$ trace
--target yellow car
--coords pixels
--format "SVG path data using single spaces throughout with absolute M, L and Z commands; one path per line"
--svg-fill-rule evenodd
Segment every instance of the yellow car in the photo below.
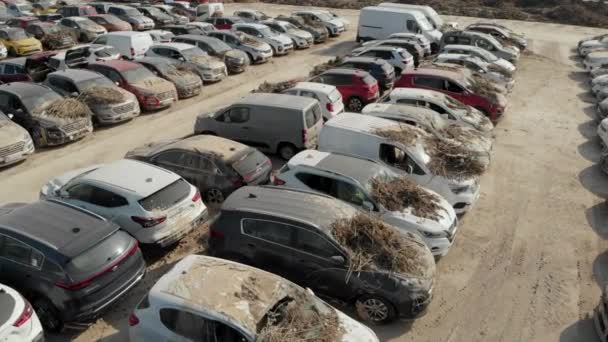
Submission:
M 24 30 L 20 28 L 9 27 L 9 28 L 0 29 L 0 42 L 6 46 L 9 56 L 19 56 L 28 55 L 42 51 L 42 45 L 40 41 L 35 38 L 28 37 Z
M 35 15 L 46 14 L 56 13 L 58 9 L 54 6 L 50 6 L 43 4 L 39 3 L 31 5 L 33 7 L 32 11 Z

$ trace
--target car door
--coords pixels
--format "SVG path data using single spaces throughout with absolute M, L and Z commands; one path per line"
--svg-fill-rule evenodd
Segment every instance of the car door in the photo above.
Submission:
M 444 90 L 443 92 L 452 97 L 460 101 L 460 102 L 467 103 L 470 98 L 467 91 L 462 87 L 458 84 L 452 81 L 448 80 L 444 80 Z
M 26 243 L 15 237 L 3 234 L 0 234 L 0 271 L 2 282 L 21 290 L 32 289 L 40 289 L 45 287 L 42 280 L 49 278 L 40 272 L 45 258 L 43 254 Z
M 250 115 L 250 110 L 246 107 L 235 106 L 228 109 L 214 118 L 218 127 L 217 131 L 220 136 L 255 146 L 260 144 L 256 144 L 256 139 L 254 135 L 256 130 L 256 128 L 249 125 Z
M 412 156 L 408 154 L 408 152 L 397 146 L 390 143 L 381 143 L 379 146 L 379 159 L 387 165 L 391 169 L 399 174 L 405 174 L 419 184 L 424 185 L 430 183 L 431 179 L 431 175 L 426 174 L 424 170 Z
M 179 174 L 193 185 L 197 187 L 200 191 L 204 192 L 211 187 L 219 186 L 221 182 L 219 178 L 219 170 L 209 158 L 200 154 L 188 151 L 184 151 L 184 156 L 181 161 L 182 163 L 182 173 Z

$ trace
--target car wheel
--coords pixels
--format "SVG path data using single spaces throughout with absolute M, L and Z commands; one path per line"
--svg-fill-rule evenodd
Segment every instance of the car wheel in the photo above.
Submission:
M 8 56 L 13 57 L 17 56 L 16 50 L 12 47 L 10 48 L 9 48 L 8 52 Z
M 363 320 L 375 324 L 384 324 L 394 320 L 396 316 L 396 312 L 392 304 L 383 298 L 373 295 L 366 295 L 356 299 L 356 309 L 357 315 Z
M 249 65 L 254 64 L 254 59 L 251 53 L 247 52 L 246 53 L 249 59 L 249 64 L 251 64 Z
M 205 199 L 208 204 L 214 204 L 218 205 L 224 202 L 224 196 L 221 190 L 220 190 L 216 188 L 210 188 L 205 194 Z
M 31 135 L 32 139 L 36 148 L 41 147 L 46 145 L 46 142 L 43 131 L 39 128 L 35 126 L 32 130 Z
M 349 111 L 354 112 L 360 112 L 363 108 L 363 102 L 360 98 L 356 97 L 351 97 L 347 102 L 347 106 Z
M 88 40 L 87 36 L 83 33 L 82 33 L 79 38 L 80 41 L 83 42 L 88 42 Z
M 59 313 L 53 304 L 48 300 L 44 298 L 39 298 L 34 301 L 32 305 L 39 319 L 45 330 L 53 332 L 60 332 L 63 327 L 63 323 L 59 317 Z
M 278 149 L 278 153 L 281 158 L 285 160 L 290 160 L 296 153 L 296 147 L 291 144 L 281 144 Z

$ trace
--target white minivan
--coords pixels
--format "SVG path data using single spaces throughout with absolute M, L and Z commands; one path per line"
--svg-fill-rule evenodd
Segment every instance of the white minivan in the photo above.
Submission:
M 344 112 L 344 106 L 341 94 L 335 86 L 320 83 L 310 82 L 298 82 L 295 86 L 282 92 L 285 94 L 308 97 L 316 99 L 320 103 L 324 122 L 328 120 L 343 112 Z
M 396 122 L 371 116 L 352 113 L 345 113 L 326 122 L 319 136 L 319 151 L 342 153 L 356 157 L 370 159 L 385 165 L 395 172 L 408 177 L 417 183 L 436 192 L 445 198 L 458 214 L 463 213 L 470 210 L 479 197 L 479 177 L 466 178 L 446 177 L 432 172 L 430 167 L 431 157 L 429 152 L 422 139 L 416 139 L 408 145 L 377 134 L 379 130 L 401 130 L 407 127 L 411 130 L 423 131 L 409 126 L 404 126 Z
M 432 50 L 436 51 L 442 36 L 442 33 L 431 25 L 425 16 L 420 11 L 416 10 L 387 7 L 371 6 L 363 8 L 360 12 L 358 31 L 357 38 L 357 42 L 385 39 L 395 33 L 418 33 L 422 34 L 431 41 Z
M 407 4 L 387 2 L 383 2 L 378 5 L 379 7 L 396 8 L 411 10 L 416 10 L 421 12 L 427 19 L 435 29 L 440 30 L 444 27 L 444 21 L 434 9 L 430 6 L 421 5 Z
M 93 44 L 109 45 L 115 47 L 123 57 L 131 60 L 136 58 L 143 57 L 146 52 L 154 43 L 153 39 L 147 32 L 127 31 L 117 31 L 104 34 L 96 38 L 92 43 Z

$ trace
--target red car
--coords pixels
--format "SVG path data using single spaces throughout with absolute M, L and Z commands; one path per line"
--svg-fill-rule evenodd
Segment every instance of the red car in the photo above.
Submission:
M 366 71 L 356 69 L 336 68 L 325 71 L 321 74 L 316 76 L 309 80 L 309 82 L 321 83 L 335 86 L 341 94 L 345 105 L 348 111 L 355 112 L 360 112 L 366 104 L 373 102 L 379 97 L 379 86 L 377 80 Z
M 47 74 L 53 71 L 50 68 L 48 64 L 50 58 L 58 53 L 55 51 L 45 51 L 25 57 L 16 58 L 5 60 L 0 62 L 0 82 L 7 83 L 20 81 L 25 82 L 41 82 L 45 80 Z
M 238 17 L 212 17 L 207 19 L 204 21 L 214 25 L 216 29 L 221 30 L 225 29 L 226 30 L 230 30 L 234 24 L 240 23 L 244 23 L 245 21 Z
M 395 83 L 394 87 L 428 89 L 438 91 L 450 96 L 469 106 L 476 108 L 482 112 L 495 124 L 499 121 L 505 110 L 507 103 L 505 96 L 490 90 L 485 90 L 477 93 L 472 90 L 472 84 L 473 80 L 468 79 L 465 75 L 459 72 L 441 69 L 429 68 L 420 68 L 404 73 Z
M 156 76 L 149 70 L 141 64 L 122 60 L 111 60 L 111 61 L 88 63 L 87 68 L 103 75 L 122 88 L 136 95 L 142 109 L 147 110 L 157 110 L 171 106 L 177 99 L 177 91 L 173 83 Z
M 31 24 L 35 22 L 40 22 L 40 19 L 36 17 L 26 16 L 22 16 L 24 17 L 18 17 L 9 19 L 6 21 L 6 25 L 10 27 L 16 27 L 20 28 L 25 29 Z
M 132 31 L 132 26 L 128 22 L 124 21 L 113 15 L 109 14 L 97 14 L 95 15 L 89 15 L 88 18 L 97 24 L 105 28 L 108 32 L 121 31 Z

